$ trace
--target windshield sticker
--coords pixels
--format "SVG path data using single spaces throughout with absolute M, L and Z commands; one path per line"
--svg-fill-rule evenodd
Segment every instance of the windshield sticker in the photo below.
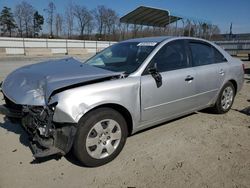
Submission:
M 154 42 L 142 42 L 137 45 L 138 46 L 154 46 L 158 43 Z

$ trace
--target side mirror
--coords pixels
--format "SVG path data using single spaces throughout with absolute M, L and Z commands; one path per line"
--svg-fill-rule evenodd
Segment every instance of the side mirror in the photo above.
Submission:
M 148 69 L 148 73 L 153 74 L 159 71 L 157 69 L 157 65 L 155 62 L 152 67 L 151 65 Z
M 148 71 L 152 76 L 155 80 L 156 82 L 157 88 L 159 88 L 162 84 L 162 77 L 160 73 L 158 72 L 156 62 L 153 67 L 149 67 L 148 70 Z
M 156 68 L 154 67 L 149 67 L 148 69 L 148 73 L 153 74 L 157 73 L 158 72 Z

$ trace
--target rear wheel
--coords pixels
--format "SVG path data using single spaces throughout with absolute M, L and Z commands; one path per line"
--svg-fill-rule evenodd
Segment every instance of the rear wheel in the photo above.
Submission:
M 96 166 L 100 166 L 109 162 L 115 158 L 119 154 L 123 147 L 126 141 L 127 135 L 127 125 L 125 120 L 122 115 L 118 112 L 110 108 L 100 108 L 90 112 L 79 121 L 79 127 L 76 136 L 74 144 L 74 152 L 76 156 L 83 165 L 95 167 Z
M 222 90 L 221 90 L 215 105 L 214 105 L 213 109 L 216 113 L 221 114 L 228 112 L 232 106 L 234 101 L 235 93 L 235 89 L 232 83 L 231 82 L 227 82 L 223 87 Z

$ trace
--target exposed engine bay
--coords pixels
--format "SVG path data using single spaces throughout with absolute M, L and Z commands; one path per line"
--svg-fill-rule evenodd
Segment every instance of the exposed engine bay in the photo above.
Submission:
M 35 158 L 43 157 L 55 154 L 65 155 L 70 149 L 73 143 L 73 139 L 75 135 L 76 131 L 76 124 L 61 124 L 53 122 L 54 106 L 47 107 L 43 106 L 36 106 L 18 105 L 9 100 L 7 97 L 5 97 L 6 107 L 10 112 L 8 117 L 11 121 L 15 121 L 19 120 L 22 125 L 29 135 L 31 146 Z

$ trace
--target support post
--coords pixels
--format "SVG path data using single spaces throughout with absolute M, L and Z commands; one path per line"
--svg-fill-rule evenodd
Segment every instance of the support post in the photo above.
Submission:
M 97 48 L 97 39 L 96 42 L 96 55 L 98 53 Z
M 23 37 L 23 44 L 24 54 L 26 57 L 26 52 L 25 43 L 25 39 Z
M 175 34 L 177 37 L 177 29 L 178 19 L 177 19 L 175 27 Z
M 66 38 L 66 55 L 68 55 L 68 40 Z
M 169 31 L 168 35 L 170 35 L 170 14 L 169 12 L 168 19 L 168 33 Z

